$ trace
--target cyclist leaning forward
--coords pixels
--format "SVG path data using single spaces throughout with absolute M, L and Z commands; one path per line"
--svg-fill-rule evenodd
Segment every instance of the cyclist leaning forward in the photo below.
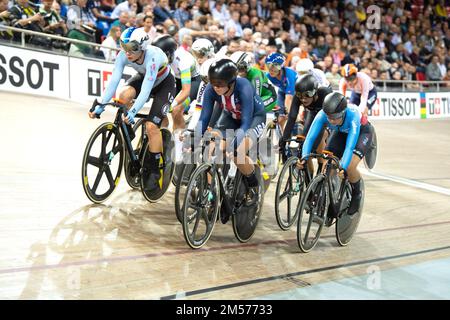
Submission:
M 334 91 L 326 96 L 323 103 L 322 110 L 318 113 L 313 122 L 305 141 L 302 151 L 302 161 L 300 166 L 302 166 L 310 153 L 315 142 L 324 125 L 328 125 L 331 132 L 326 145 L 325 150 L 332 152 L 336 156 L 340 158 L 340 164 L 343 169 L 338 175 L 342 178 L 346 172 L 348 179 L 352 187 L 352 197 L 349 209 L 349 214 L 351 215 L 357 212 L 362 198 L 361 183 L 361 175 L 357 168 L 358 164 L 370 149 L 373 135 L 373 127 L 369 122 L 361 123 L 362 115 L 357 106 L 352 104 L 347 105 L 347 101 L 344 95 Z
M 309 74 L 304 74 L 298 78 L 295 84 L 295 93 L 288 116 L 288 118 L 282 138 L 279 143 L 281 153 L 285 162 L 285 151 L 286 141 L 291 138 L 291 133 L 297 119 L 301 106 L 303 106 L 305 110 L 305 117 L 303 129 L 300 134 L 305 137 L 306 137 L 316 116 L 322 108 L 325 97 L 332 92 L 332 89 L 328 87 L 319 87 L 319 83 L 313 75 Z M 312 149 L 317 151 L 320 154 L 325 146 L 325 141 L 328 135 L 326 130 L 326 124 L 320 130 L 313 144 Z M 308 167 L 312 173 L 312 161 L 308 160 Z M 322 159 L 319 159 L 319 169 L 322 165 Z
M 252 205 L 258 202 L 258 180 L 255 173 L 254 163 L 247 153 L 252 146 L 256 146 L 257 140 L 262 134 L 265 127 L 266 115 L 261 98 L 255 93 L 255 89 L 247 79 L 241 77 L 237 78 L 237 67 L 235 63 L 227 58 L 222 58 L 212 63 L 209 69 L 208 76 L 209 83 L 206 88 L 203 98 L 203 102 L 198 129 L 202 135 L 196 135 L 197 139 L 206 132 L 216 101 L 222 110 L 221 114 L 213 128 L 219 130 L 226 141 L 222 141 L 222 147 L 227 151 L 227 155 L 232 158 L 237 167 L 244 176 L 244 183 L 247 183 L 248 191 L 246 197 L 248 205 Z M 234 134 L 232 141 L 226 134 L 228 130 L 233 130 Z
M 129 132 L 133 134 L 130 124 L 134 123 L 134 118 L 148 100 L 153 96 L 153 102 L 146 123 L 146 131 L 149 138 L 148 148 L 150 156 L 146 165 L 149 169 L 149 175 L 145 183 L 145 190 L 154 190 L 159 187 L 160 171 L 159 166 L 162 150 L 162 137 L 160 133 L 160 129 L 162 122 L 166 117 L 176 92 L 175 80 L 170 71 L 167 57 L 161 49 L 147 44 L 149 38 L 146 32 L 139 28 L 129 27 L 121 34 L 120 43 L 122 49 L 117 56 L 111 80 L 103 94 L 102 103 L 108 103 L 114 95 L 121 79 L 125 66 L 130 66 L 138 72 L 128 80 L 119 94 L 119 101 L 129 107 L 128 113 L 124 120 L 128 124 Z M 89 116 L 93 119 L 104 111 L 104 107 L 98 106 Z M 132 107 L 130 102 L 137 97 Z
M 277 94 L 274 87 L 270 84 L 264 72 L 252 66 L 254 63 L 252 58 L 249 53 L 241 51 L 237 51 L 230 56 L 231 60 L 237 65 L 238 70 L 238 74 L 240 77 L 247 78 L 255 88 L 257 93 L 261 98 L 263 102 L 264 106 L 266 112 L 272 112 L 277 103 Z

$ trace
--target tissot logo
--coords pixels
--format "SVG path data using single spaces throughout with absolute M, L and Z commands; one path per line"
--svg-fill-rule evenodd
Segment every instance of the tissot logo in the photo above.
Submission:
M 100 96 L 105 89 L 112 75 L 112 71 L 101 71 L 93 69 L 88 69 L 87 72 L 88 82 L 87 80 L 88 86 L 88 95 L 93 96 Z M 123 74 L 122 77 L 123 80 L 128 80 L 131 76 L 127 74 Z

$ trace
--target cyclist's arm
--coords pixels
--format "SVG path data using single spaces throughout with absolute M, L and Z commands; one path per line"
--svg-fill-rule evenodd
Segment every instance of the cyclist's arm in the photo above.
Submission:
M 190 98 L 188 101 L 189 95 L 190 97 L 191 83 L 191 73 L 190 68 L 186 68 L 188 69 L 181 70 L 181 80 L 182 88 L 175 98 L 173 104 L 171 106 L 176 107 L 182 104 L 185 108 L 187 103 L 188 106 L 190 102 Z
M 358 76 L 358 81 L 361 81 L 361 97 L 359 107 L 360 112 L 363 114 L 364 114 L 367 107 L 368 96 L 369 94 L 370 80 L 366 78 L 361 77 L 360 79 Z
M 356 113 L 351 113 L 352 116 L 350 124 L 350 128 L 346 141 L 346 145 L 344 153 L 340 162 L 343 169 L 347 170 L 352 158 L 353 152 L 359 137 L 360 127 L 360 117 L 358 112 L 354 112 Z
M 141 90 L 133 106 L 129 111 L 133 116 L 137 114 L 142 108 L 150 95 L 151 91 L 156 80 L 159 67 L 154 58 L 152 58 L 146 67 L 146 72 L 141 86 Z
M 113 97 L 115 93 L 123 74 L 123 70 L 124 70 L 127 58 L 126 58 L 125 54 L 122 50 L 118 55 L 115 62 L 114 67 L 114 68 L 111 79 L 108 85 L 103 94 L 102 101 L 102 103 L 108 103 Z
M 295 96 L 292 103 L 291 108 L 288 115 L 288 119 L 283 132 L 283 140 L 287 140 L 291 137 L 291 133 L 296 121 L 300 108 L 300 100 L 299 98 Z
M 346 78 L 341 78 L 339 82 L 339 92 L 345 96 L 346 95 L 347 83 L 345 79 Z
M 213 111 L 215 102 L 215 98 L 212 86 L 209 83 L 206 87 L 205 92 L 203 97 L 202 108 L 200 115 L 200 117 L 197 128 L 199 129 L 202 135 L 203 135 L 205 131 L 206 131 Z
M 295 79 L 296 74 L 295 73 L 291 73 L 287 75 L 289 78 L 289 84 L 285 91 L 285 104 L 286 112 L 289 113 L 295 92 L 295 87 L 296 77 Z
M 310 130 L 309 130 L 302 148 L 302 158 L 307 159 L 307 157 L 311 152 L 314 143 L 317 137 L 321 131 L 323 127 L 328 121 L 325 114 L 322 109 L 316 116 L 313 121 Z
M 245 137 L 246 133 L 250 129 L 253 118 L 254 112 L 254 92 L 252 86 L 249 82 L 242 83 L 239 94 L 241 100 L 241 124 L 239 130 L 237 130 L 234 146 L 234 150 L 238 149 L 237 148 Z

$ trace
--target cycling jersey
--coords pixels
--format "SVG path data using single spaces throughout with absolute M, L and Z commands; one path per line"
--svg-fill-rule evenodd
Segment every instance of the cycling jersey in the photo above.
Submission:
M 315 78 L 319 85 L 319 87 L 331 87 L 330 83 L 326 77 L 324 72 L 322 70 L 315 68 L 307 72 L 310 74 Z
M 237 78 L 235 83 L 234 90 L 231 96 L 227 97 L 218 95 L 210 84 L 207 85 L 205 91 L 203 99 L 202 109 L 199 121 L 202 136 L 206 130 L 212 114 L 216 101 L 222 110 L 222 114 L 226 113 L 239 127 L 229 129 L 242 129 L 237 131 L 236 140 L 235 145 L 239 145 L 247 132 L 252 127 L 253 121 L 256 116 L 264 115 L 263 120 L 265 124 L 265 111 L 261 98 L 255 93 L 255 89 L 247 79 L 243 78 Z
M 276 77 L 271 77 L 267 71 L 266 74 L 267 78 L 278 88 L 277 99 L 277 103 L 280 108 L 280 114 L 285 114 L 285 98 L 286 94 L 295 95 L 295 83 L 297 79 L 298 74 L 293 70 L 289 68 L 282 67 L 281 72 L 281 80 Z
M 370 77 L 366 74 L 362 72 L 357 72 L 357 82 L 353 87 L 345 78 L 341 78 L 339 85 L 339 92 L 345 96 L 347 88 L 353 91 L 354 95 L 355 94 L 351 100 L 352 103 L 356 103 L 359 102 L 359 109 L 362 113 L 367 106 L 370 109 L 375 102 L 376 98 L 376 91 L 373 83 Z M 370 101 L 368 100 L 370 95 Z
M 356 105 L 349 104 L 346 109 L 343 122 L 341 126 L 333 125 L 329 122 L 325 113 L 323 110 L 319 111 L 312 124 L 303 146 L 302 153 L 302 158 L 306 159 L 311 152 L 314 142 L 324 126 L 327 125 L 332 132 L 341 132 L 347 134 L 344 151 L 340 163 L 343 169 L 347 170 L 352 158 L 352 155 L 358 140 L 361 126 L 361 113 Z
M 306 114 L 302 133 L 305 137 L 308 133 L 312 123 L 315 117 L 322 108 L 323 102 L 326 96 L 333 91 L 328 87 L 319 87 L 317 91 L 317 100 L 313 101 L 308 107 L 305 107 L 306 111 Z M 283 132 L 283 140 L 286 140 L 290 138 L 292 130 L 293 129 L 300 109 L 301 103 L 300 99 L 296 96 L 294 96 L 288 118 L 285 128 Z
M 153 87 L 155 87 L 161 83 L 170 73 L 170 69 L 166 55 L 161 49 L 153 46 L 148 46 L 144 53 L 145 56 L 142 65 L 128 60 L 124 51 L 120 51 L 116 59 L 111 79 L 106 89 L 103 94 L 102 103 L 108 103 L 114 95 L 121 79 L 125 66 L 130 66 L 143 76 L 143 80 L 141 90 L 135 101 L 133 108 L 129 111 L 135 114 L 143 107 L 151 93 Z M 97 106 L 98 110 L 104 111 L 104 107 Z
M 294 95 L 295 93 L 295 83 L 297 79 L 297 73 L 293 70 L 289 68 L 285 67 L 282 67 L 281 71 L 282 73 L 281 80 L 276 77 L 271 77 L 269 72 L 265 72 L 267 77 L 275 86 L 279 88 L 278 92 L 282 92 L 283 94 L 287 94 Z
M 263 102 L 264 106 L 266 112 L 271 112 L 274 107 L 275 107 L 276 103 L 276 94 L 275 90 L 268 80 L 264 72 L 258 69 L 252 67 L 249 70 L 246 77 L 252 84 L 255 88 L 257 93 L 261 98 Z
M 194 57 L 187 51 L 180 47 L 174 52 L 174 59 L 171 65 L 174 75 L 176 79 L 181 79 L 181 84 L 187 84 L 191 83 L 191 78 L 199 76 L 199 69 L 196 61 Z

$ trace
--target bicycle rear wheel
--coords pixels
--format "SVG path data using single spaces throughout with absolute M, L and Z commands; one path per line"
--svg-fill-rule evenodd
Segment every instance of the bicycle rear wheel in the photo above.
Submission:
M 104 123 L 97 128 L 91 136 L 86 146 L 82 162 L 82 182 L 85 193 L 90 200 L 95 203 L 100 203 L 106 200 L 112 193 L 118 185 L 123 163 L 123 155 L 124 151 L 123 144 L 123 138 L 117 126 L 112 123 Z
M 320 237 L 320 234 L 326 219 L 327 210 L 329 203 L 329 195 L 325 176 L 323 174 L 319 174 L 312 180 L 302 198 L 300 206 L 297 208 L 298 212 L 297 231 L 297 240 L 300 250 L 305 253 L 313 249 Z
M 348 208 L 351 198 L 351 185 L 347 182 L 346 188 L 343 195 L 344 199 L 341 201 L 344 203 L 341 208 L 341 210 L 336 222 L 335 232 L 336 234 L 336 239 L 340 246 L 346 246 L 351 240 L 353 236 L 356 231 L 360 221 L 363 209 L 365 192 L 364 183 L 361 178 L 361 183 L 362 199 L 358 211 L 352 215 L 348 215 Z
M 141 189 L 145 199 L 152 203 L 156 202 L 162 198 L 165 194 L 169 186 L 172 179 L 175 168 L 175 159 L 173 158 L 174 142 L 172 139 L 172 136 L 169 130 L 165 128 L 160 128 L 163 141 L 163 152 L 161 160 L 160 169 L 160 174 L 161 176 L 159 182 L 160 187 L 154 190 L 145 190 L 145 176 L 143 179 L 141 176 Z M 149 156 L 148 146 L 146 144 L 145 149 L 145 153 L 141 163 L 145 163 L 145 158 Z M 143 172 L 148 169 L 143 168 Z
M 277 184 L 275 196 L 275 214 L 278 226 L 283 230 L 289 230 L 296 220 L 298 215 L 298 211 L 297 208 L 301 199 L 301 197 L 305 189 L 303 171 L 298 168 L 297 165 L 298 157 L 291 157 L 282 168 Z
M 182 220 L 184 237 L 187 243 L 191 248 L 196 249 L 201 248 L 207 242 L 211 235 L 213 230 L 219 213 L 220 193 L 219 183 L 217 173 L 212 171 L 212 166 L 206 163 L 199 166 L 193 173 L 188 183 L 182 210 Z
M 243 177 L 239 170 L 236 173 L 234 184 L 234 188 L 231 202 L 233 205 L 232 221 L 234 234 L 239 241 L 243 243 L 248 242 L 254 234 L 261 215 L 264 199 L 264 183 L 259 166 L 255 166 L 255 173 L 259 182 L 258 201 L 253 205 L 247 206 L 244 198 L 247 192 L 246 184 L 242 182 Z

